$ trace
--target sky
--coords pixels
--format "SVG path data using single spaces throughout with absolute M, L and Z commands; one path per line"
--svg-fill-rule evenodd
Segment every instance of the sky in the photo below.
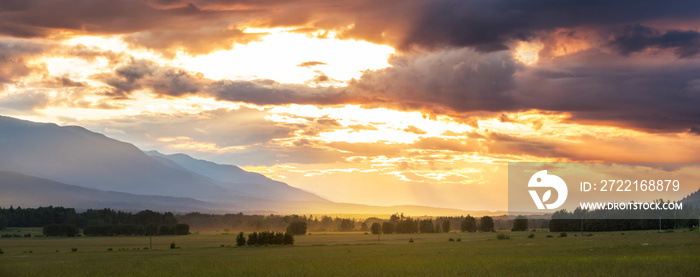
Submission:
M 700 1 L 419 0 L 369 0 L 347 1 L 296 0 L 90 0 L 0 0 L 0 114 L 28 120 L 80 126 L 163 154 L 184 153 L 200 159 L 237 165 L 339 202 L 385 205 L 411 204 L 474 210 L 507 210 L 507 163 L 516 161 L 599 162 L 700 162 Z

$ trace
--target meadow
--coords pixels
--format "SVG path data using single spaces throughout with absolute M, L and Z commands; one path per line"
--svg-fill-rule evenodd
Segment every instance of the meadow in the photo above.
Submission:
M 295 246 L 256 246 L 235 247 L 235 234 L 200 234 L 184 236 L 153 237 L 153 249 L 143 250 L 149 243 L 149 237 L 0 238 L 0 247 L 4 253 L 0 257 L 0 276 L 238 276 L 242 275 L 271 276 L 403 276 L 408 275 L 551 276 L 647 276 L 660 275 L 697 276 L 700 272 L 700 231 L 676 230 L 671 232 L 646 231 L 596 233 L 588 234 L 568 233 L 566 237 L 560 237 L 560 233 L 540 232 L 504 232 L 511 239 L 499 240 L 496 233 L 382 234 L 378 244 L 376 235 L 357 233 L 314 233 L 295 237 Z M 18 234 L 38 231 L 33 229 L 20 229 Z M 179 249 L 169 249 L 173 241 Z

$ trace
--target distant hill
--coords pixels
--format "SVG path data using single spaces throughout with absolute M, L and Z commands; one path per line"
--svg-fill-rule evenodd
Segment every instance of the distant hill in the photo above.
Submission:
M 101 209 L 107 207 L 124 211 L 138 211 L 148 209 L 159 211 L 185 212 L 198 211 L 216 211 L 216 207 L 212 204 L 190 198 L 178 198 L 162 196 L 147 196 L 116 192 L 103 191 L 64 184 L 45 179 L 23 175 L 15 172 L 0 171 L 0 204 L 7 207 L 11 206 L 18 207 L 58 206 L 71 207 L 78 209 Z
M 692 193 L 687 196 L 680 201 L 682 203 L 691 205 L 695 207 L 696 208 L 700 208 L 700 188 L 699 190 Z
M 182 168 L 177 168 L 163 160 L 158 161 L 144 153 L 133 145 L 112 139 L 76 126 L 61 127 L 54 124 L 35 123 L 7 117 L 0 117 L 0 170 L 11 171 L 52 180 L 63 183 L 94 189 L 144 195 L 159 195 L 175 197 L 188 197 L 211 202 L 221 202 L 242 204 L 259 202 L 261 198 L 250 195 L 263 195 L 254 191 L 249 193 L 233 189 L 228 185 Z M 293 201 L 313 200 L 320 201 L 325 200 L 310 193 L 294 189 L 280 182 L 276 191 L 266 191 L 266 199 Z M 273 181 L 261 176 L 265 183 L 258 186 L 268 187 Z M 238 175 L 254 174 L 239 169 Z M 254 188 L 257 184 L 248 183 L 247 188 Z M 248 182 L 251 178 L 246 176 L 242 182 Z M 285 185 L 291 193 L 284 194 Z M 228 182 L 237 182 L 234 178 Z
M 215 183 L 225 188 L 241 193 L 262 198 L 273 200 L 314 201 L 327 202 L 327 200 L 316 195 L 288 185 L 284 183 L 270 179 L 263 175 L 258 173 L 248 172 L 234 165 L 224 165 L 215 163 L 208 161 L 196 159 L 184 154 L 179 154 L 165 155 L 155 151 L 147 151 L 146 154 L 155 159 L 175 169 L 184 170 L 209 178 Z
M 166 155 L 153 151 L 144 153 L 132 144 L 121 142 L 76 126 L 59 126 L 55 124 L 38 123 L 0 116 L 0 206 L 6 207 L 11 205 L 27 207 L 53 205 L 80 208 L 111 208 L 130 211 L 146 209 L 169 211 L 194 211 L 224 213 L 237 212 L 264 214 L 312 213 L 317 214 L 390 214 L 403 212 L 407 215 L 439 215 L 494 214 L 486 212 L 475 212 L 419 206 L 397 206 L 385 207 L 345 203 L 334 203 L 311 193 L 268 178 L 263 175 L 246 171 L 236 166 L 219 164 L 193 158 L 183 154 Z

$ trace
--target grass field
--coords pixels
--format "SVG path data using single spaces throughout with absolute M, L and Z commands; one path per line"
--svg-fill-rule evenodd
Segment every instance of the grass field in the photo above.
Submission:
M 539 232 L 507 232 L 511 239 L 498 241 L 495 233 L 400 234 L 381 235 L 381 243 L 377 245 L 377 236 L 358 233 L 334 233 L 297 236 L 295 246 L 235 247 L 235 235 L 204 234 L 184 236 L 153 237 L 153 250 L 132 250 L 149 246 L 148 237 L 66 238 L 0 238 L 0 247 L 5 253 L 0 256 L 0 276 L 237 276 L 241 275 L 324 276 L 368 276 L 429 275 L 451 276 L 458 275 L 504 276 L 700 276 L 700 232 L 677 231 L 672 233 L 660 233 L 653 231 L 595 233 L 591 236 L 569 233 L 567 237 L 559 237 L 559 233 Z M 181 249 L 169 249 L 170 242 L 175 242 Z M 534 239 L 526 238 L 530 234 L 535 234 Z M 462 241 L 447 241 L 451 238 Z M 407 242 L 412 238 L 416 243 Z

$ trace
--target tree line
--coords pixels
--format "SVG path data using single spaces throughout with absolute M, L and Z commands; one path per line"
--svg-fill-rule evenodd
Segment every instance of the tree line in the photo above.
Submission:
M 237 246 L 243 246 L 247 245 L 251 246 L 270 245 L 294 245 L 294 235 L 288 232 L 286 233 L 276 232 L 264 231 L 262 232 L 254 232 L 249 234 L 247 239 L 245 238 L 245 234 L 242 232 L 239 233 L 236 239 Z
M 554 213 L 549 223 L 549 229 L 554 232 L 573 231 L 577 232 L 582 231 L 612 231 L 635 230 L 651 230 L 685 228 L 694 226 L 698 226 L 698 219 L 683 217 L 677 215 L 680 219 L 673 219 L 671 214 L 661 214 L 664 213 L 671 213 L 674 211 L 649 211 L 656 214 L 640 215 L 639 211 L 633 215 L 630 211 L 612 211 L 601 210 L 589 211 L 578 208 L 571 212 L 565 210 L 561 210 Z M 613 219 L 605 217 L 618 217 Z M 629 217 L 626 219 L 620 219 L 620 218 Z
M 189 233 L 189 226 L 185 223 L 179 223 L 174 214 L 170 212 L 163 213 L 147 210 L 134 213 L 105 209 L 97 210 L 89 209 L 79 213 L 74 208 L 55 207 L 23 208 L 19 207 L 15 208 L 11 206 L 10 208 L 0 208 L 0 229 L 7 227 L 43 227 L 43 233 L 47 236 L 78 236 L 81 228 L 84 235 L 91 236 L 143 235 L 185 235 Z

